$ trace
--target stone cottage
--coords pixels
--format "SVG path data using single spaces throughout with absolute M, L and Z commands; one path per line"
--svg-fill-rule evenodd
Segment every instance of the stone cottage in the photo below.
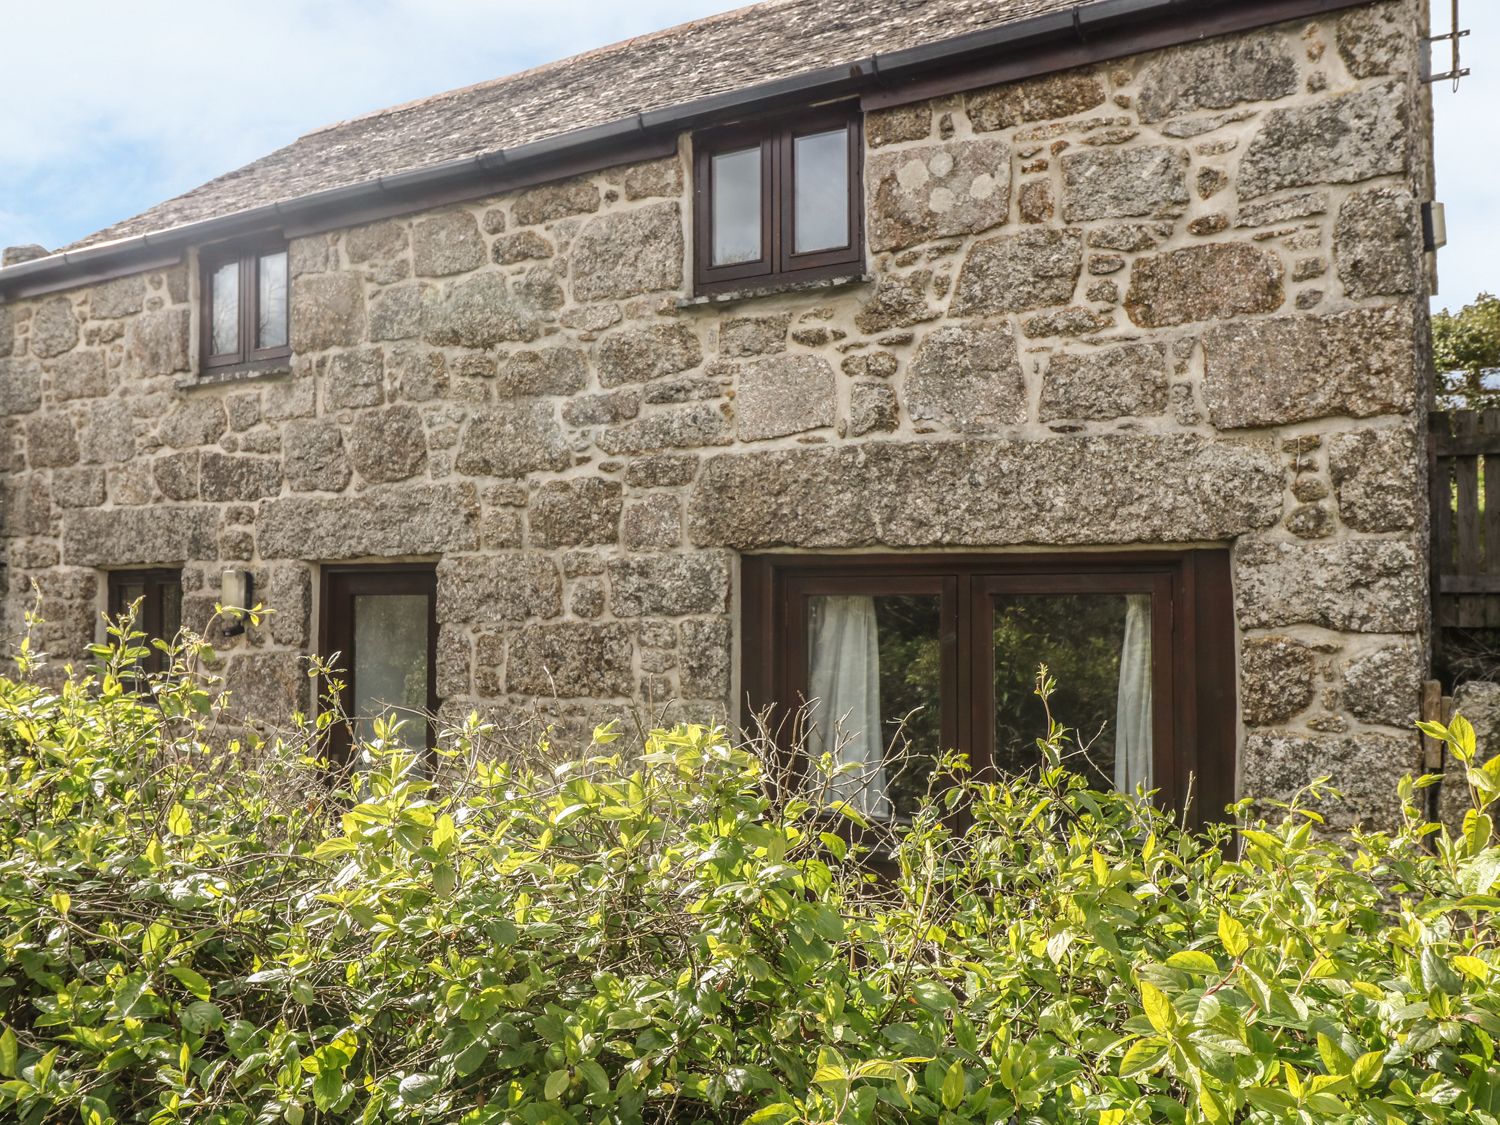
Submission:
M 1053 710 L 1090 740 L 1078 763 L 1105 783 L 1159 787 L 1165 800 L 1212 816 L 1239 792 L 1285 793 L 1326 772 L 1351 796 L 1341 816 L 1389 817 L 1395 779 L 1416 764 L 1412 729 L 1429 632 L 1423 492 L 1430 260 L 1421 215 L 1433 187 L 1424 0 L 1096 0 L 773 0 L 517 75 L 336 124 L 59 252 L 11 253 L 0 273 L 0 402 L 3 406 L 5 629 L 14 637 L 39 588 L 52 658 L 75 659 L 102 634 L 101 613 L 139 600 L 149 629 L 204 624 L 218 601 L 264 602 L 269 618 L 218 638 L 227 685 L 258 715 L 314 706 L 304 657 L 339 653 L 347 706 L 363 725 L 387 708 L 509 716 L 537 707 L 569 732 L 631 709 L 771 725 L 855 763 L 841 783 L 873 816 L 900 815 L 923 784 L 923 749 L 957 745 L 983 765 L 1026 766 L 1043 714 L 1030 688 L 1041 660 L 1059 679 Z M 916 757 L 886 759 L 908 737 Z

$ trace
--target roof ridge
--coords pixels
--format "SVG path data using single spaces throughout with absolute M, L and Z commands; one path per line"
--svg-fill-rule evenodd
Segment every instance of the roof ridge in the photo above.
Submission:
M 353 124 L 400 113 L 478 91 L 541 74 L 628 49 L 633 49 L 644 43 L 740 16 L 751 8 L 763 9 L 804 3 L 808 0 L 752 0 L 745 4 L 667 27 L 588 49 L 566 57 L 543 63 L 504 75 L 483 80 L 359 114 L 321 126 L 299 136 L 297 140 L 320 135 Z

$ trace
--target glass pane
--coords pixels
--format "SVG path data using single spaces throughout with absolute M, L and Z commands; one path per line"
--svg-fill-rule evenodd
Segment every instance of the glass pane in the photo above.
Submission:
M 211 277 L 211 354 L 217 356 L 237 353 L 239 349 L 239 262 L 229 262 L 218 268 Z
M 834 779 L 834 794 L 873 816 L 908 817 L 926 790 L 934 759 L 941 749 L 941 599 L 935 595 L 918 596 L 819 596 L 809 598 L 809 755 L 833 754 L 843 763 L 860 763 L 860 767 Z
M 734 152 L 717 154 L 712 157 L 712 264 L 718 266 L 755 261 L 762 257 L 761 204 L 761 149 L 756 147 Z
M 799 253 L 845 247 L 848 243 L 848 173 L 849 169 L 847 128 L 797 137 L 794 141 L 794 211 L 795 251 Z
M 1083 595 L 1013 595 L 994 598 L 995 765 L 1004 772 L 1022 772 L 1040 764 L 1036 740 L 1046 735 L 1046 717 L 1041 701 L 1035 694 L 1037 668 L 1045 662 L 1057 685 L 1049 704 L 1055 720 L 1074 730 L 1078 748 L 1066 764 L 1098 786 L 1130 790 L 1151 784 L 1151 601 L 1149 595 L 1087 594 Z
M 258 313 L 257 348 L 261 349 L 286 346 L 287 340 L 287 252 L 281 252 L 260 256 L 258 270 Z
M 418 594 L 357 595 L 353 598 L 354 628 L 351 685 L 356 734 L 361 741 L 374 738 L 374 719 L 395 711 L 408 722 L 401 732 L 401 742 L 414 749 L 425 745 L 426 727 L 420 717 L 428 703 L 428 597 Z
M 111 616 L 118 616 L 128 611 L 135 602 L 145 596 L 146 591 L 144 581 L 137 579 L 118 579 L 113 583 L 114 591 L 114 605 L 111 611 Z M 147 613 L 147 608 L 143 602 L 137 611 L 136 628 L 141 628 L 143 620 Z
M 180 583 L 164 582 L 158 588 L 162 599 L 161 628 L 162 638 L 170 641 L 175 638 L 181 627 L 181 607 L 182 591 Z

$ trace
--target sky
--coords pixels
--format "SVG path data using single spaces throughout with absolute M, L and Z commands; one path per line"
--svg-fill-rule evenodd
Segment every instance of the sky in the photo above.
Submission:
M 739 5 L 740 0 L 634 0 L 627 4 L 576 0 L 128 0 L 0 0 L 7 42 L 0 85 L 0 246 L 35 243 L 56 249 L 286 144 L 306 131 L 361 113 L 498 76 Z M 1455 94 L 1445 82 L 1434 89 L 1439 197 L 1446 205 L 1449 245 L 1439 254 L 1440 292 L 1433 307 L 1460 307 L 1481 290 L 1500 291 L 1500 178 L 1494 140 L 1500 108 L 1500 1 L 1463 0 L 1465 63 L 1474 70 Z M 1448 3 L 1432 0 L 1439 19 L 1447 19 Z

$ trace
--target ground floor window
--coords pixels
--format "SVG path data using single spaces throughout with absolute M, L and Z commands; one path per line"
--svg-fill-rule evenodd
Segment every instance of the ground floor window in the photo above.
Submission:
M 111 619 L 118 618 L 136 605 L 135 628 L 146 635 L 148 646 L 153 639 L 174 640 L 181 627 L 182 585 L 180 569 L 172 568 L 109 571 L 107 575 L 107 612 Z M 146 672 L 160 672 L 165 666 L 165 654 L 152 645 L 150 654 L 140 662 Z
M 336 724 L 330 735 L 330 753 L 337 761 L 346 759 L 353 741 L 374 739 L 376 719 L 393 714 L 406 721 L 399 737 L 409 746 L 430 745 L 433 733 L 427 717 L 438 708 L 434 670 L 436 657 L 435 570 L 431 564 L 331 567 L 323 570 L 321 594 L 320 653 L 338 669 L 340 705 L 349 722 Z
M 1045 733 L 1045 712 L 1034 691 L 1037 665 L 1046 663 L 1059 683 L 1051 705 L 1056 718 L 1077 730 L 1080 748 L 1070 764 L 1099 785 L 1160 790 L 1162 802 L 1196 815 L 1217 815 L 1233 797 L 1233 755 L 1236 725 L 1232 611 L 1227 551 L 1197 550 L 1147 553 L 977 556 L 757 556 L 744 559 L 744 687 L 751 712 L 768 715 L 781 743 L 858 765 L 835 782 L 843 796 L 872 816 L 903 818 L 928 788 L 934 754 L 945 747 L 964 750 L 977 770 L 1023 771 L 1040 761 L 1035 740 Z

